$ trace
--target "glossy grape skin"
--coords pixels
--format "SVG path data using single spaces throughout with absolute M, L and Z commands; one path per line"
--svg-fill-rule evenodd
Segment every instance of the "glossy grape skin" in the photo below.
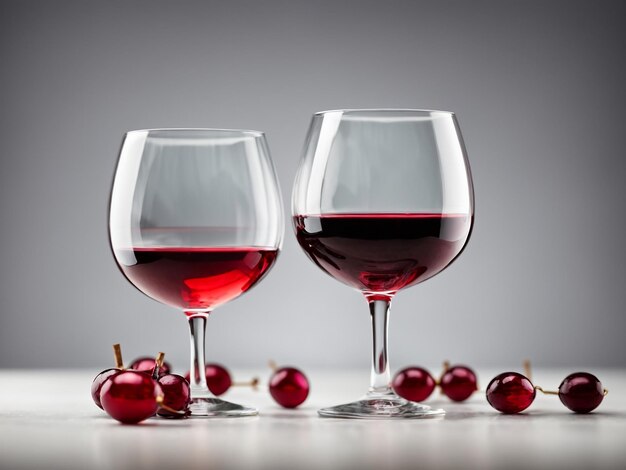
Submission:
M 505 372 L 495 377 L 489 384 L 486 391 L 486 396 L 489 403 L 492 407 L 501 412 L 507 414 L 511 414 L 518 413 L 526 409 L 533 402 L 536 395 L 536 391 L 532 383 L 524 375 L 514 372 Z
M 191 402 L 191 395 L 189 383 L 184 377 L 174 374 L 166 374 L 158 378 L 158 383 L 164 395 L 162 406 L 163 405 L 175 411 L 173 411 L 160 407 L 157 413 L 159 416 L 173 418 L 181 418 L 189 415 L 189 406 Z
M 561 401 L 567 408 L 577 413 L 588 413 L 598 407 L 603 400 L 604 396 L 604 390 L 601 383 L 598 378 L 589 373 L 583 372 L 578 372 L 569 375 L 560 384 L 558 393 Z
M 222 365 L 215 363 L 210 363 L 205 365 L 205 373 L 208 389 L 216 396 L 222 395 L 224 393 L 232 386 L 232 379 L 227 369 Z M 190 383 L 190 374 L 188 371 L 185 378 Z
M 403 369 L 395 375 L 392 382 L 392 386 L 395 392 L 401 397 L 414 402 L 421 402 L 430 396 L 436 386 L 436 382 L 429 372 L 424 369 L 419 367 L 411 366 Z
M 131 370 L 125 370 L 109 378 L 103 385 L 100 396 L 100 400 L 104 410 L 113 418 L 125 424 L 134 424 L 153 416 L 158 411 L 158 401 L 163 400 L 163 394 L 157 382 L 149 375 L 144 372 Z
M 454 401 L 460 402 L 465 400 L 471 396 L 478 388 L 476 375 L 473 370 L 466 366 L 459 365 L 448 368 L 441 377 L 439 384 L 442 391 L 447 397 Z
M 291 367 L 284 367 L 275 371 L 270 378 L 269 385 L 270 394 L 277 403 L 286 408 L 295 408 L 304 402 L 308 396 L 310 390 L 310 386 L 307 377 L 298 369 Z
M 121 369 L 111 368 L 112 369 L 107 369 L 101 372 L 96 376 L 92 382 L 91 387 L 91 395 L 94 402 L 99 408 L 103 409 L 100 399 L 100 395 L 102 387 L 108 379 L 121 371 Z
M 128 369 L 151 373 L 155 366 L 155 357 L 141 357 L 136 359 L 129 365 Z M 163 361 L 161 368 L 159 370 L 159 376 L 169 374 L 172 369 L 171 365 L 167 362 Z

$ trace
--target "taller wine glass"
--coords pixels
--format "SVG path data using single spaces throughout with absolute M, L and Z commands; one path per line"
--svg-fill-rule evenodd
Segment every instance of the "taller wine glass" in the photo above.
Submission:
M 443 411 L 402 399 L 391 390 L 387 346 L 387 329 L 390 302 L 397 292 L 432 277 L 447 267 L 462 251 L 469 237 L 473 222 L 473 190 L 469 165 L 458 125 L 452 112 L 399 109 L 372 109 L 368 110 L 340 110 L 320 112 L 313 116 L 293 192 L 293 221 L 298 242 L 312 261 L 332 277 L 360 291 L 368 302 L 372 321 L 373 349 L 370 387 L 364 398 L 355 402 L 319 410 L 321 416 L 353 418 L 415 418 L 442 415 Z
M 251 288 L 266 274 L 275 261 L 282 241 L 284 223 L 280 192 L 264 135 L 256 131 L 209 129 L 155 129 L 128 132 L 123 141 L 111 194 L 109 219 L 110 241 L 117 264 L 128 280 L 143 293 L 156 300 L 184 312 L 189 322 L 191 341 L 191 373 L 192 416 L 246 416 L 258 414 L 257 410 L 221 400 L 212 395 L 207 386 L 205 375 L 205 327 L 208 316 L 217 307 L 237 297 Z

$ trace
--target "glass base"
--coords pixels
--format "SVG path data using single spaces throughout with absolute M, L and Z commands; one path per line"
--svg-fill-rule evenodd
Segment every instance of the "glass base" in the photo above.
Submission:
M 192 400 L 190 407 L 191 417 L 237 417 L 254 416 L 258 415 L 258 409 L 244 406 L 225 401 L 218 398 L 197 398 Z
M 379 419 L 406 419 L 429 418 L 443 417 L 446 412 L 442 409 L 433 409 L 428 406 L 406 400 L 398 396 L 394 393 L 386 393 L 382 394 L 370 393 L 362 399 L 351 403 L 325 408 L 318 410 L 318 414 L 323 417 L 344 418 Z

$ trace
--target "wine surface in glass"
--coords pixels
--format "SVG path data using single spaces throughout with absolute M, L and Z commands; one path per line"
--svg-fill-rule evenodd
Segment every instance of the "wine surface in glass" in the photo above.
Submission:
M 116 251 L 119 266 L 127 278 L 144 293 L 161 302 L 183 310 L 210 310 L 237 297 L 248 290 L 260 280 L 276 260 L 278 250 L 270 248 L 248 247 L 194 247 L 138 247 Z
M 439 273 L 460 254 L 468 238 L 472 223 L 472 216 L 462 214 L 418 213 L 386 214 L 330 214 L 319 216 L 294 216 L 294 222 L 298 242 L 312 260 L 322 269 L 335 278 L 366 293 L 394 295 L 398 290 L 423 281 Z

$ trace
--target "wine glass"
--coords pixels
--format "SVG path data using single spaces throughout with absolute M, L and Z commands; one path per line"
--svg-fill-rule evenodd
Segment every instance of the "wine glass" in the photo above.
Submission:
M 326 273 L 362 293 L 369 304 L 373 335 L 373 352 L 370 388 L 362 400 L 319 410 L 320 416 L 351 418 L 411 418 L 441 416 L 443 411 L 402 399 L 391 389 L 387 347 L 387 328 L 390 302 L 397 292 L 430 278 L 445 269 L 462 251 L 469 237 L 473 223 L 473 189 L 469 165 L 458 125 L 453 112 L 401 109 L 326 110 L 314 115 L 307 135 L 304 153 L 296 178 L 292 198 L 293 222 L 298 242 L 310 259 Z
M 217 307 L 241 295 L 261 280 L 276 260 L 282 241 L 284 222 L 280 192 L 264 134 L 256 131 L 213 129 L 154 129 L 127 132 L 123 141 L 111 193 L 109 222 L 110 240 L 114 256 L 121 271 L 132 284 L 149 297 L 184 312 L 189 322 L 191 341 L 190 383 L 192 399 L 191 416 L 246 416 L 258 414 L 258 410 L 217 399 L 208 389 L 205 376 L 205 329 L 207 317 Z

